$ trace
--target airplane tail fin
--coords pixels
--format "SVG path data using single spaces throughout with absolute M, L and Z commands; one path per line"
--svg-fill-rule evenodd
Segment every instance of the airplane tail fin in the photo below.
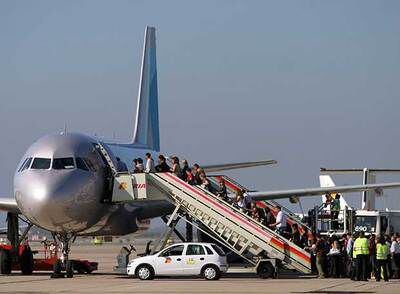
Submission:
M 144 46 L 143 51 L 139 89 L 135 127 L 132 140 L 132 144 L 155 151 L 160 151 L 159 123 L 158 100 L 157 72 L 156 61 L 156 47 L 155 28 L 147 26 L 145 31 Z
M 336 185 L 330 175 L 320 175 L 319 178 L 320 182 L 320 186 L 324 188 L 331 187 L 335 187 Z M 345 209 L 346 206 L 349 207 L 347 203 L 342 194 L 340 194 L 340 204 L 341 208 L 339 209 Z M 326 195 L 322 195 L 322 202 L 325 203 L 326 199 Z M 330 210 L 328 205 L 328 208 L 327 206 L 326 210 Z

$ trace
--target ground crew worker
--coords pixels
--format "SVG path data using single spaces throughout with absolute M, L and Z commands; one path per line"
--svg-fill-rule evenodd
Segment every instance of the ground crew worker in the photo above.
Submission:
M 353 258 L 356 258 L 356 277 L 357 281 L 364 280 L 362 281 L 367 281 L 367 266 L 369 259 L 369 254 L 368 241 L 366 237 L 365 239 L 365 235 L 364 232 L 360 232 L 360 233 L 359 237 L 355 240 L 353 247 Z
M 387 263 L 388 263 L 389 248 L 383 236 L 381 236 L 378 241 L 377 245 L 376 246 L 376 271 L 375 275 L 376 281 L 380 281 L 381 277 L 381 269 L 382 267 L 384 281 L 388 281 Z

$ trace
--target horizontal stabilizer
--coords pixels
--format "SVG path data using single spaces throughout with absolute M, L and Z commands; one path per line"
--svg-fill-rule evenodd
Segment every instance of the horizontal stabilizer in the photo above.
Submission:
M 202 166 L 203 169 L 207 172 L 212 172 L 230 170 L 237 169 L 254 167 L 259 166 L 263 166 L 268 165 L 277 164 L 277 160 L 267 160 L 263 161 L 244 162 L 234 163 L 220 164 L 214 165 L 210 165 Z

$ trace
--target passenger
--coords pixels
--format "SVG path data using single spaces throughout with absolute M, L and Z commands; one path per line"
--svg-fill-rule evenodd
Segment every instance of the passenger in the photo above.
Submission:
M 146 159 L 146 166 L 145 171 L 146 173 L 155 172 L 154 163 L 154 161 L 150 153 L 146 153 L 145 157 Z
M 138 172 L 137 169 L 138 160 L 135 158 L 132 160 L 132 173 L 136 173 Z
M 205 174 L 206 173 L 201 173 L 200 176 L 201 183 L 201 187 L 206 190 L 211 192 L 211 186 L 210 182 L 207 178 Z
M 339 242 L 336 240 L 334 241 L 333 241 L 329 252 L 328 254 L 330 261 L 330 270 L 329 272 L 331 277 L 336 278 L 340 277 L 340 269 L 339 264 L 340 266 L 340 260 L 341 254 Z
M 381 236 L 378 241 L 377 245 L 376 246 L 376 271 L 375 275 L 376 281 L 380 281 L 381 277 L 381 274 L 383 274 L 384 281 L 389 281 L 387 267 L 388 263 L 389 249 L 388 245 L 386 244 L 385 237 Z M 383 273 L 380 272 L 382 271 Z
M 141 158 L 137 158 L 136 172 L 138 173 L 142 173 L 144 172 L 144 168 L 143 161 Z
M 117 163 L 117 168 L 118 172 L 128 172 L 128 169 L 126 164 L 122 161 L 121 160 L 119 157 L 116 157 Z
M 253 202 L 250 195 L 245 191 L 247 190 L 242 189 L 241 193 L 243 194 L 245 206 L 246 209 L 250 209 L 251 203 Z
M 292 242 L 296 245 L 300 247 L 302 246 L 301 238 L 300 233 L 298 227 L 298 226 L 296 223 L 292 225 L 292 229 L 291 242 Z
M 369 268 L 368 267 L 369 273 L 369 278 L 373 278 L 375 274 L 376 270 L 375 267 L 376 255 L 376 251 L 377 239 L 374 234 L 371 234 L 368 242 L 369 250 L 369 264 L 368 262 Z
M 178 157 L 174 156 L 172 160 L 173 161 L 173 165 L 171 169 L 171 172 L 177 176 L 177 177 L 181 178 L 181 169 Z
M 170 172 L 170 168 L 166 162 L 166 158 L 162 155 L 160 154 L 158 157 L 158 164 L 155 168 L 157 172 Z
M 301 234 L 300 241 L 300 245 L 301 243 L 300 247 L 304 249 L 307 247 L 308 247 L 309 233 L 309 231 L 307 227 L 304 227 L 303 229 L 303 233 Z
M 332 230 L 336 231 L 339 228 L 338 223 L 338 218 L 340 210 L 340 195 L 338 194 L 336 194 L 332 199 L 330 203 L 331 217 L 331 226 Z
M 182 167 L 181 176 L 182 180 L 186 181 L 186 176 L 187 172 L 185 171 L 190 170 L 190 168 L 188 164 L 188 161 L 185 159 L 183 159 L 182 162 Z
M 278 213 L 276 218 L 276 222 L 270 225 L 273 227 L 276 227 L 276 231 L 281 235 L 283 236 L 286 230 L 286 216 L 282 211 L 280 206 L 277 206 Z
M 240 210 L 245 213 L 246 211 L 244 199 L 243 193 L 241 191 L 237 191 L 235 201 L 233 205 Z
M 392 264 L 393 262 L 391 254 L 389 254 L 388 257 L 388 272 L 389 278 L 393 277 L 393 266 Z M 388 245 L 389 251 L 390 252 L 391 245 L 392 243 L 391 238 L 392 237 L 386 234 L 385 237 L 386 244 Z
M 229 202 L 228 200 L 227 190 L 224 179 L 221 178 L 219 181 L 219 185 L 216 195 L 223 200 Z
M 187 169 L 186 172 L 185 182 L 186 182 L 191 185 L 194 185 L 195 183 L 194 175 L 192 174 L 191 169 Z
M 345 251 L 344 249 L 345 259 L 346 273 L 347 277 L 351 277 L 352 275 L 352 257 L 353 243 L 354 243 L 352 235 L 349 233 L 347 233 L 346 236 L 345 247 L 344 245 Z
M 200 177 L 200 166 L 196 163 L 195 163 L 192 168 L 192 172 L 194 176 L 196 186 L 197 185 L 201 185 L 202 183 Z
M 400 236 L 397 236 L 396 238 L 395 234 L 392 238 L 392 242 L 390 248 L 390 252 L 392 260 L 392 266 L 394 277 L 395 278 L 399 279 L 400 277 Z
M 259 220 L 259 216 L 257 207 L 255 202 L 252 202 L 250 205 L 250 209 L 248 211 L 248 215 L 252 217 L 253 219 L 258 220 Z
M 264 221 L 263 223 L 265 226 L 270 228 L 272 224 L 276 222 L 276 221 L 275 217 L 271 210 L 267 205 L 263 210 L 263 217 Z
M 324 246 L 325 248 L 325 242 L 323 238 L 318 234 L 317 233 L 316 240 L 315 248 L 316 258 L 316 265 L 318 273 L 318 278 L 322 279 L 325 278 L 324 264 L 325 260 L 324 255 L 325 257 L 325 251 Z
M 355 241 L 353 247 L 353 259 L 355 256 L 356 260 L 356 277 L 358 281 L 363 280 L 363 281 L 367 281 L 367 273 L 368 269 L 367 266 L 369 259 L 369 254 L 368 241 L 365 237 L 363 230 Z

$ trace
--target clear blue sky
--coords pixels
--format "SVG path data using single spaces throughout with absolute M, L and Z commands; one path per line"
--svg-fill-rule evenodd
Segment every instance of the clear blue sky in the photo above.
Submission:
M 69 130 L 112 137 L 114 131 L 118 139 L 130 138 L 136 99 L 144 29 L 147 24 L 157 26 L 159 88 L 162 149 L 201 163 L 214 163 L 274 158 L 280 162 L 278 166 L 229 173 L 258 190 L 318 186 L 319 167 L 377 167 L 400 168 L 399 148 L 400 96 L 400 1 L 0 1 L 0 125 L 1 143 L 0 196 L 12 196 L 12 175 L 20 158 L 31 143 L 44 134 L 59 132 L 67 121 Z M 400 209 L 399 191 L 388 193 L 390 206 Z M 339 178 L 341 184 L 359 183 L 361 178 Z M 400 175 L 396 177 L 378 177 L 380 181 L 400 180 Z M 304 201 L 307 207 L 319 201 L 318 197 Z M 353 203 L 358 205 L 359 197 L 355 197 Z

